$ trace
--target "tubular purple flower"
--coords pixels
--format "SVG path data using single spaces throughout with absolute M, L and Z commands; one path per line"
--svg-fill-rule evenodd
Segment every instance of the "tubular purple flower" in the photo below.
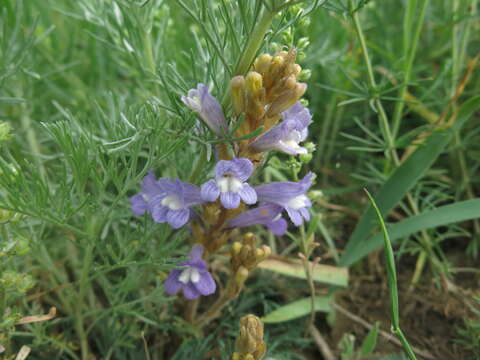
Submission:
M 148 212 L 152 217 L 155 222 L 162 223 L 166 222 L 176 229 L 181 227 L 187 223 L 190 218 L 192 212 L 190 207 L 203 203 L 198 186 L 188 183 L 183 182 L 178 179 L 175 180 L 163 178 L 156 180 L 152 171 L 144 178 L 141 192 L 130 199 L 132 212 L 138 216 Z
M 245 181 L 250 177 L 253 172 L 253 164 L 248 158 L 235 158 L 232 160 L 220 160 L 215 167 L 215 179 L 210 180 L 201 186 L 201 196 L 203 200 L 211 202 L 215 201 L 219 197 L 223 206 L 228 209 L 233 209 L 239 207 L 241 199 L 245 204 L 253 204 L 257 202 L 257 195 L 254 189 Z
M 274 204 L 264 204 L 254 209 L 246 211 L 229 221 L 228 226 L 231 227 L 244 227 L 254 225 L 264 225 L 276 235 L 283 235 L 287 229 L 287 222 L 281 216 L 284 207 Z
M 172 270 L 164 284 L 165 292 L 171 295 L 176 295 L 181 289 L 185 297 L 190 300 L 195 299 L 202 295 L 205 296 L 212 294 L 216 291 L 216 284 L 211 274 L 208 272 L 206 264 L 202 258 L 203 250 L 203 246 L 197 245 L 192 248 L 189 256 L 189 260 L 185 262 L 177 264 L 178 267 L 185 267 L 182 269 L 176 269 Z
M 307 208 L 312 206 L 311 202 L 305 193 L 311 187 L 313 174 L 310 171 L 300 182 L 278 182 L 255 187 L 258 197 L 259 202 L 275 204 L 280 206 L 286 210 L 291 220 L 296 226 L 300 226 L 304 221 L 310 221 L 310 214 Z
M 305 140 L 308 134 L 308 126 L 311 122 L 312 117 L 308 109 L 303 106 L 300 102 L 298 102 L 282 113 L 283 121 L 279 124 L 268 131 L 251 143 L 250 148 L 256 152 L 261 152 L 273 150 L 278 150 L 286 153 L 292 155 L 304 154 L 308 153 L 307 149 L 300 146 L 299 143 Z
M 226 135 L 228 128 L 222 108 L 218 100 L 209 93 L 208 86 L 200 83 L 196 89 L 189 89 L 187 96 L 181 96 L 181 101 L 192 110 L 198 113 L 205 123 L 216 135 L 221 136 Z
M 131 209 L 134 215 L 139 216 L 143 215 L 146 212 L 150 212 L 149 204 L 152 199 L 160 193 L 161 193 L 161 189 L 158 184 L 154 174 L 151 169 L 148 174 L 144 178 L 141 187 L 141 191 L 137 194 L 130 198 L 131 205 Z

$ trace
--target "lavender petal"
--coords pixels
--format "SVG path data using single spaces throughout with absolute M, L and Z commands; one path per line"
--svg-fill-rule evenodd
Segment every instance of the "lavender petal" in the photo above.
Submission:
M 253 209 L 246 211 L 229 221 L 228 226 L 231 227 L 242 227 L 259 224 L 265 225 L 273 222 L 276 217 L 282 212 L 283 208 L 280 206 L 273 204 L 265 204 Z
M 189 300 L 193 300 L 199 297 L 200 295 L 200 293 L 193 284 L 189 282 L 183 286 L 183 293 L 186 299 L 187 298 Z
M 130 199 L 131 205 L 131 209 L 134 215 L 139 216 L 144 214 L 148 209 L 148 205 L 141 194 L 133 195 Z
M 281 218 L 277 220 L 266 224 L 267 228 L 273 233 L 276 235 L 280 236 L 284 234 L 286 232 L 288 225 L 285 219 Z
M 213 179 L 208 181 L 201 186 L 201 198 L 206 201 L 212 202 L 216 200 L 218 198 L 220 194 L 220 190 L 219 190 L 215 180 L 214 181 Z
M 257 194 L 253 188 L 249 184 L 245 183 L 244 183 L 242 188 L 238 193 L 238 194 L 243 202 L 250 205 L 255 204 L 257 201 Z
M 164 284 L 164 289 L 166 293 L 170 295 L 174 295 L 181 289 L 183 284 L 178 280 L 181 274 L 182 270 L 174 269 L 169 274 L 167 279 Z
M 233 209 L 237 208 L 240 204 L 240 197 L 237 193 L 229 192 L 224 192 L 226 193 L 221 193 L 220 198 L 222 205 L 227 209 Z
M 216 284 L 213 278 L 209 272 L 205 271 L 204 273 L 200 275 L 200 280 L 196 283 L 194 283 L 195 288 L 197 289 L 199 293 L 205 296 L 213 294 L 216 290 Z
M 168 210 L 166 217 L 167 222 L 174 228 L 177 229 L 181 227 L 186 224 L 189 219 L 190 210 L 186 209 L 181 209 L 179 210 Z
M 167 222 L 167 218 L 168 208 L 161 205 L 159 205 L 152 208 L 152 217 L 154 221 L 158 223 L 162 223 Z
M 285 208 L 291 220 L 296 226 L 300 226 L 303 222 L 303 219 L 300 212 L 291 208 L 287 207 L 288 208 Z

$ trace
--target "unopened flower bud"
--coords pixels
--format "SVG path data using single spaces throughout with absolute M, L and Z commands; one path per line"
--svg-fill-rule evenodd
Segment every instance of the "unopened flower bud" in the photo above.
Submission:
M 230 84 L 232 101 L 235 112 L 238 115 L 244 111 L 245 107 L 245 95 L 244 91 L 245 87 L 245 80 L 243 76 L 236 76 L 231 80 Z
M 298 51 L 297 58 L 299 62 L 303 62 L 305 60 L 306 56 L 304 52 L 302 51 L 300 51 L 299 53 Z
M 289 72 L 297 77 L 298 77 L 302 70 L 301 66 L 298 64 L 293 64 L 289 66 Z
M 298 77 L 298 80 L 302 81 L 306 81 L 306 80 L 310 79 L 311 75 L 311 70 L 307 69 L 301 71 Z
M 287 89 L 293 89 L 296 85 L 297 81 L 296 76 L 292 74 L 285 80 L 284 87 Z
M 236 352 L 231 356 L 230 360 L 242 360 L 242 357 L 240 353 Z
M 284 57 L 278 55 L 274 57 L 273 56 L 272 63 L 270 70 L 270 74 L 275 74 L 281 68 L 282 68 L 285 62 L 285 61 Z
M 247 315 L 240 320 L 240 334 L 236 342 L 236 348 L 238 352 L 245 354 L 244 359 L 254 360 L 258 360 L 262 359 L 266 351 L 266 346 L 263 340 L 263 333 L 264 335 L 263 324 L 259 318 L 253 315 Z M 251 357 L 247 357 L 247 354 L 251 355 Z
M 264 252 L 265 258 L 268 258 L 272 253 L 271 248 L 268 246 L 264 245 L 262 248 Z
M 235 280 L 237 284 L 242 285 L 246 280 L 248 278 L 249 272 L 245 267 L 242 266 L 241 265 L 235 274 Z
M 308 142 L 304 144 L 304 146 L 307 150 L 309 153 L 313 153 L 316 149 L 316 147 L 314 143 L 312 142 Z
M 253 95 L 254 95 L 258 94 L 261 90 L 263 86 L 263 80 L 262 75 L 257 72 L 253 71 L 250 71 L 247 75 L 245 80 L 245 84 L 248 91 Z
M 263 75 L 267 72 L 270 67 L 272 60 L 272 56 L 268 54 L 261 54 L 257 59 L 254 64 L 254 70 Z
M 297 83 L 294 89 L 287 91 L 282 94 L 276 99 L 272 103 L 267 113 L 267 117 L 270 117 L 274 115 L 282 112 L 286 110 L 298 101 L 305 92 L 307 87 L 307 85 L 303 83 Z
M 308 37 L 303 37 L 301 38 L 300 38 L 297 44 L 297 47 L 301 49 L 304 49 L 309 46 L 310 42 Z
M 240 242 L 234 242 L 232 246 L 232 250 L 233 254 L 238 255 L 240 252 L 243 246 Z
M 299 157 L 300 161 L 305 164 L 309 163 L 312 160 L 313 156 L 311 153 L 306 153 L 308 154 L 300 154 Z
M 281 57 L 285 59 L 286 57 L 287 59 L 288 53 L 287 51 L 281 51 L 276 54 L 276 55 Z

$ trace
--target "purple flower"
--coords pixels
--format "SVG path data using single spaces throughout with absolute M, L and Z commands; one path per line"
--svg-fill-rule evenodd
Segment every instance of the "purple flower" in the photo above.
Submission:
M 283 121 L 279 124 L 268 131 L 252 142 L 250 146 L 253 151 L 260 152 L 275 150 L 279 150 L 291 155 L 305 154 L 309 151 L 298 144 L 305 140 L 308 134 L 308 126 L 310 123 L 312 117 L 308 109 L 303 106 L 300 102 L 298 102 L 282 113 Z
M 189 108 L 198 113 L 205 123 L 213 132 L 219 136 L 225 135 L 228 129 L 222 108 L 217 99 L 210 94 L 207 86 L 201 83 L 197 85 L 197 89 L 189 89 L 187 96 L 181 96 L 181 101 L 189 107 Z
M 287 229 L 287 222 L 281 216 L 284 207 L 274 204 L 264 204 L 254 209 L 246 211 L 229 221 L 228 226 L 231 227 L 244 227 L 258 224 L 267 226 L 268 229 L 277 235 L 283 235 Z
M 275 204 L 280 206 L 286 210 L 291 220 L 296 226 L 300 226 L 303 222 L 303 220 L 310 221 L 310 214 L 307 208 L 311 206 L 311 202 L 305 194 L 312 184 L 312 179 L 313 173 L 309 173 L 300 182 L 277 182 L 255 187 L 258 196 L 258 200 L 263 203 Z
M 168 294 L 173 295 L 182 290 L 185 297 L 190 300 L 195 299 L 202 295 L 206 296 L 214 293 L 216 289 L 216 284 L 210 273 L 208 272 L 206 264 L 204 260 L 202 260 L 203 246 L 197 245 L 192 248 L 189 257 L 189 261 L 177 264 L 178 267 L 185 267 L 182 269 L 176 269 L 172 270 L 164 284 L 164 289 Z
M 151 214 L 155 222 L 162 223 L 168 222 L 172 227 L 176 229 L 181 227 L 187 223 L 191 215 L 191 211 L 190 207 L 196 205 L 203 203 L 200 194 L 200 189 L 196 186 L 192 184 L 183 182 L 178 179 L 174 180 L 166 178 L 156 180 L 152 171 L 144 179 L 142 183 L 142 191 L 130 199 L 132 212 L 136 215 L 141 215 L 147 212 Z
M 130 198 L 131 205 L 131 209 L 134 215 L 138 216 L 142 215 L 146 212 L 150 212 L 149 203 L 157 194 L 161 192 L 161 190 L 154 175 L 153 171 L 149 171 L 149 172 L 144 178 L 141 187 L 141 191 L 137 194 Z
M 245 158 L 235 158 L 232 160 L 220 160 L 215 167 L 215 179 L 210 180 L 201 186 L 201 196 L 203 200 L 213 202 L 220 196 L 220 200 L 223 206 L 228 209 L 232 209 L 237 208 L 240 204 L 240 200 L 247 204 L 253 204 L 257 202 L 257 195 L 255 191 L 246 181 L 253 172 L 253 165 L 251 161 Z

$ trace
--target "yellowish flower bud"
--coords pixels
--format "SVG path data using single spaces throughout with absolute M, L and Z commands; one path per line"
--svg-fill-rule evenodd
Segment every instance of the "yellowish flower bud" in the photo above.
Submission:
M 243 246 L 240 242 L 234 242 L 232 246 L 232 250 L 233 254 L 238 255 L 240 253 Z
M 230 360 L 242 360 L 242 357 L 240 353 L 236 352 L 231 356 Z
M 272 56 L 268 54 L 261 54 L 257 59 L 254 64 L 254 70 L 263 75 L 266 74 L 270 67 L 272 60 Z
M 296 82 L 296 77 L 295 75 L 291 75 L 285 80 L 284 87 L 287 89 L 292 89 L 296 86 L 297 80 Z
M 302 69 L 300 65 L 298 64 L 291 64 L 289 67 L 288 72 L 296 76 L 297 78 L 300 73 L 301 73 Z
M 272 252 L 270 247 L 265 245 L 261 247 L 263 248 L 262 249 L 264 253 L 265 258 L 268 258 L 271 254 Z
M 264 251 L 261 249 L 257 248 L 256 250 L 256 254 L 255 254 L 257 258 L 258 259 L 262 259 L 265 255 Z
M 238 285 L 242 285 L 246 280 L 248 278 L 249 272 L 245 267 L 242 266 L 241 265 L 235 274 L 235 280 Z
M 232 102 L 235 112 L 238 115 L 243 112 L 244 112 L 245 108 L 245 91 L 244 93 L 245 85 L 245 80 L 243 76 L 235 76 L 230 83 Z
M 307 85 L 303 83 L 297 83 L 294 89 L 286 91 L 275 99 L 271 105 L 266 115 L 267 117 L 271 117 L 284 111 L 297 102 L 300 98 L 306 92 Z
M 252 95 L 256 95 L 259 94 L 262 89 L 263 85 L 263 80 L 262 75 L 257 72 L 253 71 L 250 71 L 247 75 L 245 80 L 245 84 L 247 89 Z
M 253 315 L 247 315 L 240 320 L 240 335 L 237 339 L 236 344 L 236 348 L 238 352 L 245 354 L 244 359 L 253 360 L 261 360 L 266 351 L 266 346 L 263 340 L 263 333 L 264 335 L 263 324 L 259 318 Z

